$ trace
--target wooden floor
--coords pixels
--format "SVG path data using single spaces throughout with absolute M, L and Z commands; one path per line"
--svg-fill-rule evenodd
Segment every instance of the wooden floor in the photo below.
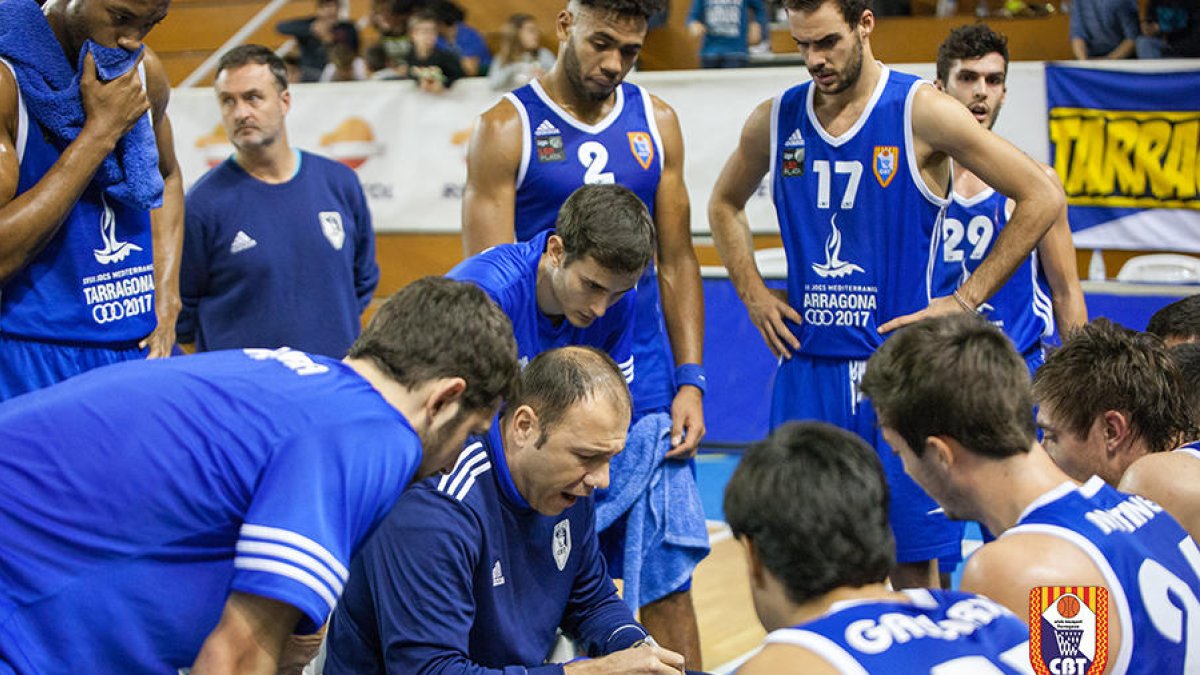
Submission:
M 766 634 L 757 619 L 753 608 L 743 553 L 740 545 L 730 536 L 727 528 L 722 525 L 718 528 L 710 527 L 710 538 L 713 543 L 711 553 L 696 569 L 693 584 L 693 598 L 698 616 L 704 669 L 713 672 L 755 649 Z

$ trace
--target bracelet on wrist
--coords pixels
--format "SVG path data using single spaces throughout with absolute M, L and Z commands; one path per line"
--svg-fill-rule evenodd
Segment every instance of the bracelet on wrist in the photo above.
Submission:
M 706 392 L 707 384 L 707 379 L 704 367 L 698 364 L 693 363 L 689 363 L 678 366 L 675 371 L 675 381 L 676 389 L 685 385 L 690 385 L 699 389 L 702 394 Z
M 954 300 L 958 303 L 961 308 L 970 313 L 978 313 L 978 309 L 970 304 L 963 298 L 958 289 L 955 289 L 952 294 Z

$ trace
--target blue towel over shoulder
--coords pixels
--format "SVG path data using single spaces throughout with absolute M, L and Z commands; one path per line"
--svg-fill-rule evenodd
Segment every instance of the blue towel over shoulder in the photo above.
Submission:
M 610 472 L 613 477 L 612 486 L 603 500 L 597 502 L 597 531 L 604 530 L 626 511 L 630 513 L 626 526 L 624 548 L 624 601 L 633 610 L 668 595 L 690 578 L 694 569 L 710 550 L 704 513 L 693 473 L 687 462 L 664 459 L 670 447 L 670 416 L 666 413 L 655 413 L 643 417 L 635 423 L 629 433 L 625 449 L 613 459 Z
M 99 80 L 108 81 L 135 67 L 144 48 L 132 53 L 120 48 L 107 48 L 88 40 L 79 54 L 77 66 L 73 66 L 67 59 L 40 7 L 34 0 L 0 0 L 0 56 L 12 65 L 29 114 L 40 126 L 55 146 L 62 150 L 78 137 L 84 125 L 85 115 L 79 90 L 80 76 L 85 55 L 90 51 L 96 64 Z M 92 180 L 104 189 L 106 194 L 132 207 L 149 210 L 161 206 L 164 185 L 158 166 L 157 145 L 148 113 L 117 143 L 115 151 L 103 161 Z

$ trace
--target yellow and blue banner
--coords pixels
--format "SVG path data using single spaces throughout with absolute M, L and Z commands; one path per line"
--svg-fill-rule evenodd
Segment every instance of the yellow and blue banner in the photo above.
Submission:
M 1070 222 L 1077 246 L 1088 248 L 1200 251 L 1200 70 L 1160 73 L 1116 71 L 1048 64 L 1045 68 L 1051 162 L 1063 184 L 1068 200 Z

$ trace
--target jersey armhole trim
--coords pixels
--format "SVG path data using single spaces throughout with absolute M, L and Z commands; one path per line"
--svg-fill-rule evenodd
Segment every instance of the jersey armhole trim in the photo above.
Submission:
M 660 132 L 657 124 L 653 102 L 652 98 L 647 90 L 643 87 L 637 86 L 643 101 L 644 108 L 647 125 L 657 150 L 658 163 L 660 173 L 665 165 L 665 152 Z
M 916 159 L 912 119 L 912 110 L 917 92 L 921 86 L 934 86 L 926 80 L 917 80 L 912 83 L 905 98 L 904 119 L 905 156 L 913 184 L 930 203 L 943 208 L 949 204 L 952 198 L 954 189 L 953 172 L 953 166 L 950 166 L 950 175 L 948 183 L 946 197 L 938 197 L 926 183 L 920 172 Z
M 1134 633 L 1130 605 L 1124 589 L 1107 559 L 1093 542 L 1079 533 L 1061 526 L 1041 523 L 1019 524 L 1005 532 L 1002 536 L 1008 536 L 1012 534 L 1041 534 L 1060 538 L 1076 546 L 1087 556 L 1100 571 L 1108 590 L 1112 595 L 1118 614 L 1122 631 L 1121 645 L 1111 673 L 1125 673 L 1130 663 Z
M 515 186 L 517 190 L 521 188 L 527 173 L 531 151 L 531 130 L 528 112 L 524 105 L 514 93 L 510 92 L 503 96 L 515 107 L 522 122 L 522 151 Z
M 825 636 L 806 630 L 791 628 L 775 630 L 765 637 L 765 644 L 787 644 L 807 649 L 824 659 L 836 668 L 844 675 L 869 675 L 859 662 L 842 647 Z
M 772 201 L 774 201 L 774 190 L 777 167 L 779 120 L 780 112 L 782 105 L 782 98 L 785 92 L 782 92 L 773 97 L 770 116 L 770 125 L 769 164 L 768 179 L 769 191 Z
M 0 58 L 0 63 L 7 67 L 14 80 L 16 86 L 17 104 L 17 132 L 14 140 L 17 160 L 19 167 L 24 155 L 28 138 L 29 121 L 27 108 L 25 106 L 19 83 L 16 76 L 15 70 L 7 60 Z

